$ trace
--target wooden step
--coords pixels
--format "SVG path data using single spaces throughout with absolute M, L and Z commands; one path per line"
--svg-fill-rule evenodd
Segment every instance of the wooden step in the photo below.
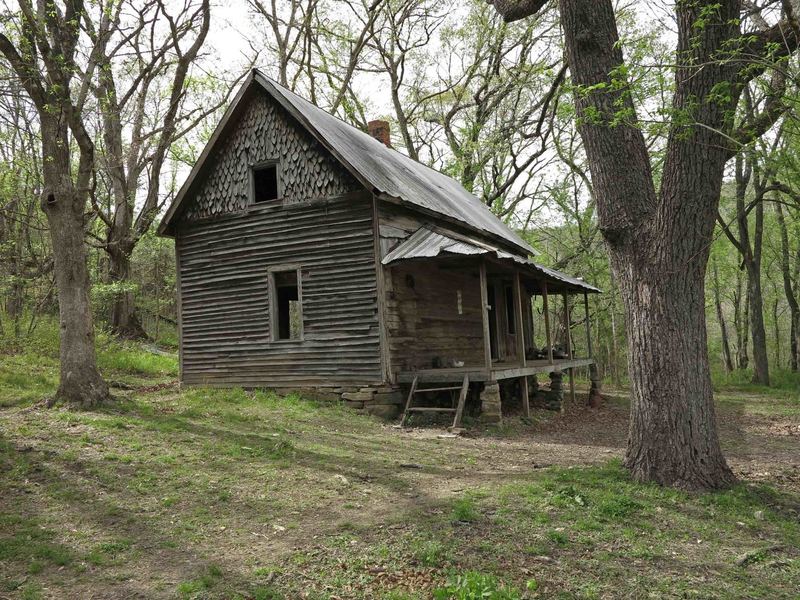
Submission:
M 425 413 L 454 413 L 454 418 L 452 427 L 456 428 L 460 427 L 469 384 L 468 374 L 464 374 L 463 380 L 461 386 L 450 386 L 422 389 L 418 389 L 417 386 L 419 380 L 417 375 L 413 379 L 400 424 L 405 426 L 410 414 L 414 412 Z M 460 390 L 456 407 L 449 408 L 439 407 L 416 407 L 412 406 L 413 397 L 417 394 L 427 392 L 449 391 Z

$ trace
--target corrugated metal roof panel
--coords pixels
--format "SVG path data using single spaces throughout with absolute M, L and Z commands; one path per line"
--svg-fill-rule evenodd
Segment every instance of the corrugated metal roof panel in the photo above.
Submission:
M 401 243 L 383 258 L 382 263 L 386 265 L 402 260 L 406 260 L 418 258 L 432 258 L 446 254 L 476 255 L 481 254 L 493 254 L 499 259 L 512 261 L 545 279 L 568 285 L 570 287 L 594 293 L 600 293 L 600 289 L 590 285 L 581 279 L 576 278 L 551 268 L 540 265 L 529 259 L 502 250 L 482 242 L 450 233 L 422 227 Z
M 386 146 L 368 134 L 328 113 L 265 76 L 257 72 L 255 78 L 268 92 L 290 104 L 334 154 L 380 193 L 456 220 L 473 229 L 491 234 L 502 239 L 527 253 L 535 254 L 534 250 L 495 215 L 476 197 L 468 192 L 455 180 Z

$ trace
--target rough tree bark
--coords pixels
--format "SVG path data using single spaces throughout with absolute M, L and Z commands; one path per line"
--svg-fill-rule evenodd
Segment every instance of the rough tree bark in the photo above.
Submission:
M 42 137 L 43 177 L 42 209 L 47 217 L 54 255 L 54 273 L 57 286 L 60 324 L 60 380 L 58 389 L 53 400 L 82 408 L 93 408 L 110 398 L 107 385 L 96 366 L 93 325 L 90 300 L 90 284 L 84 235 L 84 214 L 86 207 L 85 197 L 76 188 L 71 176 L 67 123 L 60 117 L 40 114 Z
M 721 488 L 735 480 L 721 452 L 718 439 L 707 351 L 704 282 L 725 164 L 731 156 L 732 118 L 741 88 L 742 56 L 764 55 L 762 44 L 788 34 L 783 30 L 748 37 L 747 48 L 740 47 L 740 6 L 738 0 L 680 2 L 676 4 L 678 32 L 677 62 L 673 108 L 676 117 L 670 127 L 660 191 L 656 193 L 645 140 L 638 125 L 626 75 L 612 0 L 559 0 L 567 59 L 574 84 L 579 128 L 590 168 L 597 202 L 599 224 L 610 254 L 613 272 L 622 293 L 627 323 L 632 402 L 626 464 L 635 479 L 691 489 Z M 525 16 L 512 13 L 521 3 L 514 0 L 494 0 L 495 7 L 509 19 Z M 726 85 L 727 95 L 719 96 L 720 84 Z M 758 74 L 750 68 L 748 78 Z

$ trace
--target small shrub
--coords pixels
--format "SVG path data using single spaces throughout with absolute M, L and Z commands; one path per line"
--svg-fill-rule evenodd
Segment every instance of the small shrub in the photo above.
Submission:
M 618 496 L 601 502 L 597 509 L 599 514 L 609 518 L 622 519 L 629 516 L 643 508 L 642 504 L 626 496 Z
M 462 522 L 472 522 L 477 521 L 480 515 L 477 509 L 473 498 L 469 496 L 464 496 L 454 502 L 452 512 L 452 520 Z
M 426 567 L 437 567 L 441 565 L 445 559 L 447 554 L 445 545 L 436 540 L 431 540 L 417 539 L 412 542 L 410 546 L 412 556 L 422 565 Z
M 548 537 L 553 543 L 559 546 L 564 546 L 568 543 L 569 539 L 567 535 L 563 532 L 554 530 L 547 533 Z
M 271 585 L 262 585 L 260 586 L 256 586 L 253 590 L 253 600 L 281 600 L 284 596 Z
M 452 577 L 446 586 L 434 590 L 433 596 L 435 600 L 521 600 L 522 596 L 518 591 L 510 587 L 493 575 L 471 571 Z

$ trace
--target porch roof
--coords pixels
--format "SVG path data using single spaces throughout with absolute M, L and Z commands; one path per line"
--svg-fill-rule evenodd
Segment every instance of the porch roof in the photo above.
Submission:
M 477 239 L 432 227 L 423 226 L 396 247 L 381 260 L 386 265 L 403 260 L 420 259 L 451 255 L 488 255 L 499 260 L 512 262 L 529 275 L 537 279 L 555 283 L 560 287 L 572 290 L 593 293 L 601 293 L 600 289 L 590 285 L 581 279 L 538 264 L 526 257 L 510 253 Z

